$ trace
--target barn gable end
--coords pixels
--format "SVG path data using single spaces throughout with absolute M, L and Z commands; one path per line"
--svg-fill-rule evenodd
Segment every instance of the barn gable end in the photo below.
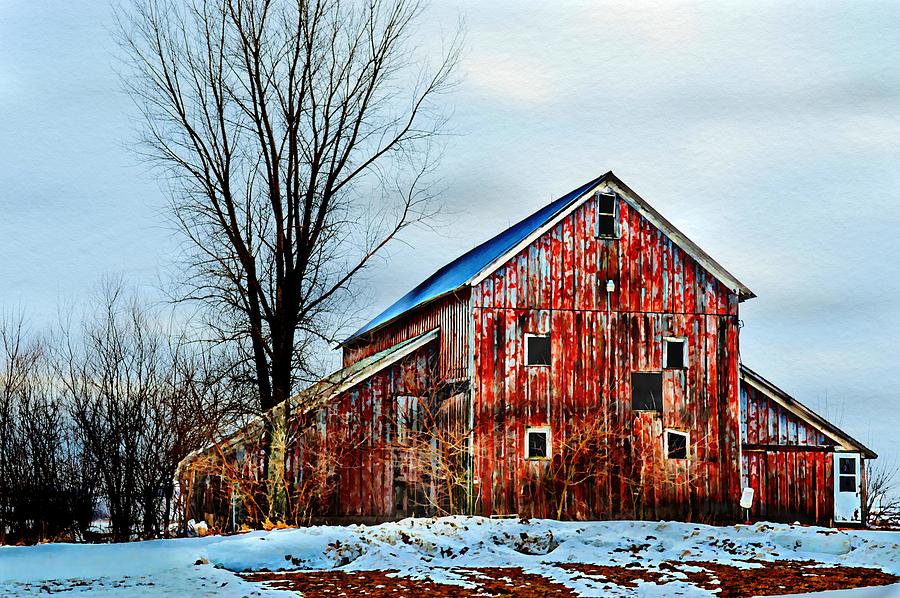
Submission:
M 548 505 L 529 497 L 551 495 L 546 465 L 523 460 L 527 429 L 548 426 L 555 445 L 565 443 L 575 421 L 606 416 L 622 436 L 612 458 L 615 475 L 572 490 L 566 512 L 582 516 L 605 517 L 634 513 L 634 473 L 654 460 L 664 471 L 641 500 L 642 515 L 714 518 L 729 517 L 740 493 L 738 407 L 738 302 L 753 295 L 732 277 L 726 286 L 709 270 L 710 260 L 701 261 L 644 215 L 649 214 L 618 181 L 605 181 L 519 245 L 473 280 L 475 450 L 481 514 L 525 512 L 547 516 Z M 658 373 L 662 376 L 663 402 L 661 413 L 632 411 L 632 373 Z M 618 199 L 618 235 L 611 239 L 597 238 L 595 190 L 615 193 Z M 549 367 L 537 368 L 526 365 L 527 335 L 550 335 L 552 359 Z M 675 463 L 662 456 L 666 431 L 687 433 L 691 459 Z M 684 368 L 665 368 L 662 360 L 666 338 L 682 340 L 686 349 Z

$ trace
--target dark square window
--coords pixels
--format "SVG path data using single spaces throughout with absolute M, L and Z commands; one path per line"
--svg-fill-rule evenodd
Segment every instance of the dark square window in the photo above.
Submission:
M 670 459 L 688 459 L 688 438 L 687 434 L 671 431 L 667 431 L 666 445 L 667 447 L 667 457 Z
M 674 369 L 680 369 L 685 367 L 685 361 L 684 357 L 685 349 L 685 343 L 684 339 L 668 339 L 664 341 L 665 343 L 665 368 Z
M 546 366 L 551 364 L 551 345 L 549 336 L 536 336 L 528 335 L 526 338 L 526 365 L 533 366 L 533 365 Z
M 598 217 L 598 236 L 603 237 L 616 237 L 616 223 L 614 215 L 606 215 L 600 214 Z
M 527 453 L 526 458 L 531 459 L 544 459 L 548 457 L 548 431 L 543 430 L 527 430 Z
M 857 491 L 856 484 L 856 475 L 840 475 L 839 478 L 839 492 L 847 492 L 854 493 Z
M 662 373 L 655 373 L 641 372 L 639 373 L 633 373 L 631 377 L 632 385 L 632 409 L 635 411 L 662 411 Z
M 605 214 L 614 214 L 616 207 L 616 197 L 612 194 L 600 193 L 598 196 L 598 212 Z
M 845 475 L 856 475 L 856 460 L 852 458 L 840 458 L 839 463 L 840 474 Z
M 608 193 L 597 193 L 597 231 L 596 233 L 598 237 L 609 237 L 613 238 L 617 237 L 617 198 L 614 194 Z

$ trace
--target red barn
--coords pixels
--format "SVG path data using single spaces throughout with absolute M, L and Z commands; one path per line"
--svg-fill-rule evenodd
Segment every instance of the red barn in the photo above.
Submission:
M 287 500 L 316 470 L 330 470 L 315 486 L 329 488 L 309 515 L 357 520 L 380 520 L 437 512 L 576 518 L 670 518 L 726 522 L 743 516 L 739 504 L 745 487 L 756 491 L 750 514 L 760 519 L 864 523 L 864 460 L 876 455 L 739 362 L 739 304 L 756 295 L 610 172 L 579 187 L 440 269 L 343 342 L 343 369 L 283 405 L 287 423 L 283 451 L 270 454 L 285 473 L 277 478 Z M 235 433 L 214 448 L 188 457 L 180 470 L 190 515 L 240 523 L 234 509 L 225 513 L 220 505 L 236 503 L 234 482 L 229 502 L 212 498 L 216 478 L 197 464 L 213 449 L 238 470 L 261 476 L 250 445 L 263 435 L 261 425 Z

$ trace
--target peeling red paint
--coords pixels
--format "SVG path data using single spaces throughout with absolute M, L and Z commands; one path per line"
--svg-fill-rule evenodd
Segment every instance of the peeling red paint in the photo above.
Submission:
M 345 367 L 429 330 L 439 329 L 439 340 L 337 397 L 328 408 L 328 433 L 333 442 L 350 442 L 355 447 L 342 458 L 336 496 L 326 516 L 389 519 L 410 514 L 402 507 L 403 480 L 416 476 L 389 446 L 395 395 L 421 392 L 422 377 L 436 369 L 440 380 L 467 383 L 468 391 L 454 408 L 456 422 L 472 421 L 472 477 L 471 512 L 484 515 L 556 516 L 552 499 L 559 485 L 546 474 L 553 461 L 525 460 L 526 427 L 548 426 L 552 454 L 572 434 L 577 422 L 601 417 L 611 431 L 606 465 L 570 488 L 565 496 L 564 518 L 641 517 L 717 521 L 738 519 L 742 484 L 750 484 L 758 493 L 752 516 L 766 518 L 800 518 L 827 523 L 833 510 L 833 447 L 821 431 L 750 391 L 740 391 L 738 296 L 626 201 L 619 199 L 619 237 L 596 238 L 596 202 L 588 199 L 470 288 L 436 298 L 344 346 Z M 631 375 L 636 372 L 662 372 L 662 412 L 631 411 Z M 550 367 L 525 365 L 525 333 L 550 335 L 552 359 Z M 683 369 L 663 369 L 663 344 L 666 337 L 684 338 L 687 352 Z M 667 459 L 664 440 L 666 428 L 688 434 L 689 459 Z M 638 491 L 635 480 L 649 480 Z
M 528 513 L 546 517 L 545 504 L 534 505 L 533 495 L 545 495 L 537 466 L 522 459 L 525 426 L 550 425 L 554 439 L 563 439 L 570 421 L 607 414 L 627 435 L 614 452 L 614 472 L 607 478 L 574 489 L 570 517 L 586 504 L 588 517 L 611 516 L 610 505 L 617 505 L 624 517 L 632 490 L 623 473 L 635 466 L 636 445 L 661 453 L 664 427 L 690 431 L 693 460 L 666 463 L 675 482 L 654 489 L 653 507 L 644 516 L 667 514 L 690 518 L 732 517 L 740 490 L 737 368 L 737 301 L 730 300 L 730 292 L 632 208 L 620 200 L 620 238 L 612 240 L 595 238 L 594 203 L 589 200 L 474 288 L 472 297 L 475 322 L 475 419 L 476 475 L 481 491 L 477 507 L 482 514 Z M 688 368 L 664 371 L 664 405 L 662 414 L 631 413 L 630 373 L 638 371 L 662 371 L 662 342 L 666 336 L 687 338 Z M 524 333 L 550 333 L 553 359 L 551 368 L 526 367 L 524 360 Z M 606 280 L 614 281 L 617 290 L 606 297 Z
M 830 526 L 834 507 L 833 452 L 835 443 L 819 430 L 777 403 L 750 385 L 742 384 L 741 390 L 742 424 L 744 440 L 742 470 L 745 484 L 755 489 L 755 499 L 750 515 L 755 519 L 790 521 L 796 520 Z

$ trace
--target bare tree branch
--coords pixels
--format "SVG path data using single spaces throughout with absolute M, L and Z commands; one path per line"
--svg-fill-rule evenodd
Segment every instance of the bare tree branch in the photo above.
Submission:
M 132 9 L 120 15 L 120 38 L 132 65 L 123 81 L 144 114 L 143 154 L 172 177 L 172 214 L 189 243 L 181 299 L 202 305 L 218 342 L 236 343 L 259 396 L 259 410 L 265 411 L 292 395 L 300 378 L 315 369 L 308 351 L 322 339 L 335 341 L 335 320 L 353 297 L 353 279 L 407 227 L 432 215 L 435 208 L 431 176 L 440 153 L 432 150 L 446 122 L 436 102 L 451 87 L 462 40 L 458 33 L 433 68 L 424 65 L 410 39 L 423 11 L 417 0 L 300 0 L 295 2 L 263 0 L 194 0 L 186 4 L 175 0 L 137 0 Z

